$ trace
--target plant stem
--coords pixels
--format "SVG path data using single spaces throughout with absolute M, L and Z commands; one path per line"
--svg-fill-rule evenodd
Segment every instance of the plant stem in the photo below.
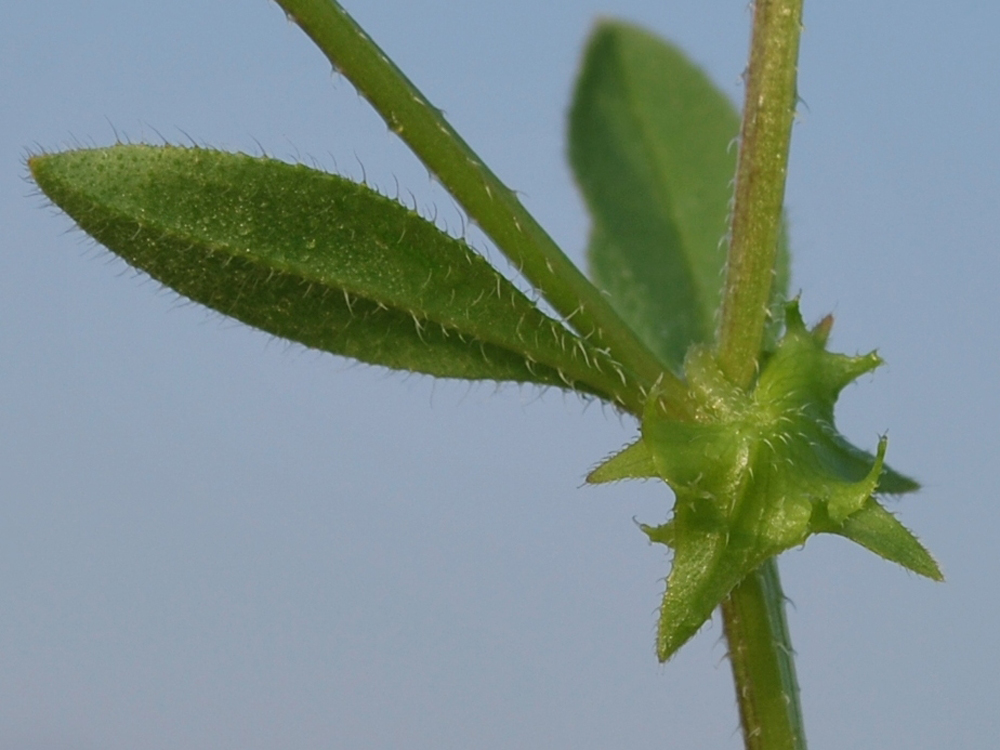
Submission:
M 745 76 L 746 96 L 740 138 L 733 217 L 718 340 L 720 366 L 733 383 L 747 387 L 755 375 L 767 316 L 780 231 L 790 141 L 797 97 L 796 82 L 798 52 L 802 13 L 802 0 L 758 0 L 755 5 L 749 67 Z
M 756 0 L 737 171 L 733 219 L 718 341 L 720 368 L 733 383 L 748 389 L 756 375 L 771 293 L 783 205 L 791 133 L 797 96 L 796 77 L 803 0 Z M 793 657 L 776 562 L 773 558 L 735 587 L 721 608 L 747 750 L 805 750 L 806 744 Z
M 805 750 L 806 745 L 795 671 L 776 560 L 772 558 L 741 582 L 722 604 L 724 631 L 728 642 L 746 748 L 750 750 Z
M 521 272 L 575 330 L 625 368 L 623 379 L 628 381 L 621 399 L 628 410 L 641 415 L 641 404 L 653 384 L 659 381 L 659 391 L 666 404 L 680 414 L 685 410 L 685 385 L 665 368 L 628 327 L 594 285 L 590 283 L 521 204 L 517 198 L 477 156 L 431 104 L 352 19 L 334 0 L 275 0 L 321 49 L 337 70 L 349 79 L 385 120 L 389 128 L 403 140 Z

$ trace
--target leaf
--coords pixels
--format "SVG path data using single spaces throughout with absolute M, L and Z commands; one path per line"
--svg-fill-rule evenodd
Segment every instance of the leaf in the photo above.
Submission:
M 300 165 L 203 149 L 123 145 L 32 157 L 28 164 L 39 187 L 89 234 L 131 264 L 185 296 L 277 336 L 365 362 L 444 377 L 519 381 L 579 389 L 613 401 L 620 379 L 608 359 L 545 314 L 464 243 L 446 235 L 412 211 L 362 185 Z
M 591 273 L 619 311 L 647 345 L 677 373 L 690 344 L 711 342 L 721 295 L 730 202 L 736 165 L 737 113 L 728 98 L 676 48 L 637 27 L 615 22 L 599 24 L 589 40 L 570 115 L 570 159 L 593 221 L 589 250 Z M 787 287 L 788 254 L 783 232 L 774 294 L 784 297 Z

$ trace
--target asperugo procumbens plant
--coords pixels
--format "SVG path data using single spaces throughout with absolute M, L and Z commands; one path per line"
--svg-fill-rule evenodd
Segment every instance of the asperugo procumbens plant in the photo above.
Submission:
M 842 387 L 881 364 L 877 355 L 847 356 L 826 351 L 832 318 L 807 328 L 796 300 L 785 301 L 788 259 L 781 214 L 794 103 L 802 0 L 758 0 L 755 7 L 742 125 L 730 102 L 675 48 L 639 29 L 613 21 L 599 24 L 588 43 L 570 114 L 570 158 L 592 218 L 589 282 L 503 184 L 339 5 L 331 0 L 277 1 L 419 157 L 560 317 L 546 314 L 468 245 L 365 185 L 300 165 L 198 148 L 125 145 L 32 156 L 28 165 L 40 189 L 94 238 L 135 267 L 189 298 L 284 339 L 377 365 L 441 377 L 530 383 L 570 390 L 611 404 L 640 422 L 636 441 L 592 470 L 588 482 L 660 477 L 674 491 L 673 513 L 663 525 L 641 526 L 650 539 L 673 550 L 659 621 L 657 655 L 665 662 L 721 607 L 747 748 L 805 748 L 801 712 L 775 557 L 817 533 L 839 534 L 926 577 L 941 579 L 938 566 L 913 535 L 880 504 L 877 495 L 910 492 L 918 485 L 885 465 L 886 439 L 871 454 L 850 444 L 834 427 L 833 406 Z

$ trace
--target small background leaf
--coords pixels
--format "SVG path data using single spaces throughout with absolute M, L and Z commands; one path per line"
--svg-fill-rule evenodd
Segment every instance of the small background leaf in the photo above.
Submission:
M 729 99 L 677 49 L 640 28 L 609 21 L 597 27 L 588 44 L 570 115 L 570 159 L 593 220 L 589 254 L 592 277 L 610 296 L 613 305 L 655 353 L 677 373 L 689 345 L 712 341 L 721 294 L 732 180 L 735 173 L 739 118 Z M 788 278 L 787 248 L 783 240 L 778 260 L 776 291 L 783 296 Z
M 277 336 L 374 364 L 448 377 L 521 381 L 575 388 L 611 398 L 619 377 L 591 347 L 545 314 L 469 247 L 401 205 L 357 183 L 299 165 L 202 149 L 140 146 L 119 146 L 33 157 L 29 164 L 41 190 L 93 237 L 130 263 L 187 297 Z

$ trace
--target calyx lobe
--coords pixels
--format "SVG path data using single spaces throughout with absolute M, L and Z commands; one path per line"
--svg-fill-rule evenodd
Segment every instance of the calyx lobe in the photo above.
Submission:
M 940 569 L 919 541 L 878 502 L 875 494 L 896 494 L 915 490 L 919 485 L 883 464 L 887 440 L 882 436 L 875 456 L 852 445 L 836 429 L 832 415 L 837 396 L 846 385 L 882 363 L 875 353 L 857 356 L 830 353 L 824 348 L 831 324 L 828 318 L 809 331 L 804 324 L 796 301 L 785 306 L 785 335 L 765 360 L 755 386 L 749 393 L 727 382 L 710 350 L 696 346 L 686 355 L 685 368 L 694 417 L 691 422 L 667 418 L 654 392 L 648 400 L 642 419 L 641 439 L 600 465 L 587 479 L 593 483 L 627 478 L 660 477 L 676 494 L 672 518 L 663 526 L 641 526 L 652 541 L 669 545 L 675 552 L 659 619 L 657 646 L 659 659 L 664 662 L 700 628 L 723 599 L 746 576 L 767 559 L 803 542 L 814 533 L 833 533 L 851 539 L 883 557 L 929 578 L 942 580 Z

